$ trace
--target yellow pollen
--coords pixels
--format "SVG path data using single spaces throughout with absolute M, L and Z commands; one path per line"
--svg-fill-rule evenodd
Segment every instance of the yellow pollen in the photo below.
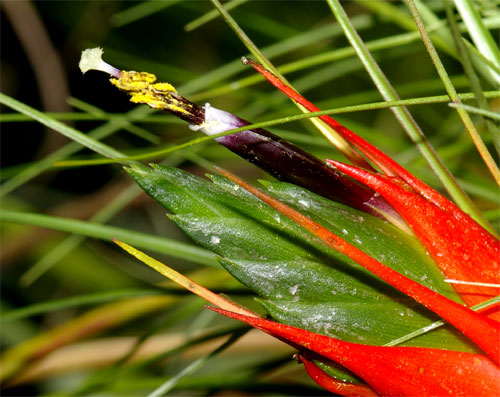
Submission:
M 171 92 L 172 92 L 176 93 L 177 91 L 176 90 L 171 84 L 167 83 L 157 83 L 153 85 L 154 89 L 158 91 Z
M 184 108 L 176 105 L 170 104 L 169 105 L 168 103 L 167 108 L 173 111 L 179 112 L 180 113 L 189 114 L 191 113 Z
M 114 78 L 110 79 L 111 83 L 122 91 L 126 91 L 131 97 L 131 102 L 136 103 L 141 103 L 146 104 L 153 108 L 158 109 L 170 110 L 179 113 L 183 113 L 189 115 L 190 113 L 185 104 L 178 100 L 176 96 L 177 92 L 175 88 L 170 84 L 161 82 L 155 83 L 157 79 L 155 75 L 146 72 L 122 71 L 119 79 Z
M 152 95 L 146 92 L 147 93 L 141 92 L 137 93 L 133 93 L 131 97 L 130 101 L 134 103 L 142 103 L 147 104 L 152 107 L 158 109 L 164 109 L 167 107 L 165 103 L 161 100 L 156 98 Z

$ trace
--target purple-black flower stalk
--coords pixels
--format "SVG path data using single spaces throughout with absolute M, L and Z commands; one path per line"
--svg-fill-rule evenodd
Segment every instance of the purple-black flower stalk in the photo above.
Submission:
M 293 183 L 329 199 L 341 202 L 355 208 L 387 220 L 407 230 L 406 226 L 394 209 L 377 193 L 330 167 L 324 162 L 297 146 L 264 129 L 258 128 L 216 138 L 217 142 L 270 174 L 279 180 Z M 178 94 L 174 87 L 167 83 L 157 83 L 155 75 L 145 72 L 121 71 L 102 61 L 102 49 L 96 48 L 83 51 L 80 67 L 83 73 L 91 69 L 103 71 L 113 76 L 110 80 L 113 85 L 131 95 L 131 101 L 135 103 L 143 103 L 153 108 L 165 110 L 188 122 L 192 130 L 198 130 L 208 135 L 213 135 L 252 124 L 226 111 L 213 107 L 208 103 L 203 107 L 193 103 Z
M 341 202 L 353 207 L 378 216 L 393 211 L 391 206 L 381 197 L 372 190 L 365 187 L 336 170 L 329 167 L 321 160 L 297 146 L 264 129 L 259 128 L 215 138 L 215 140 L 236 154 L 259 167 L 279 180 L 293 183 L 332 200 Z M 252 124 L 228 112 L 213 107 L 207 103 L 204 108 L 205 114 L 205 122 L 199 125 L 190 125 L 191 129 L 200 130 L 209 136 Z

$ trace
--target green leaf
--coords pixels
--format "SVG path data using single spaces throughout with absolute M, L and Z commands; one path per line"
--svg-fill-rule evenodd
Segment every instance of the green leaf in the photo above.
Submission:
M 181 242 L 153 235 L 108 225 L 99 224 L 99 223 L 41 214 L 9 210 L 0 210 L 0 222 L 9 222 L 30 225 L 52 229 L 75 234 L 109 241 L 114 238 L 122 240 L 141 248 L 148 249 L 178 258 L 187 259 L 200 264 L 217 267 L 218 265 L 210 252 Z
M 163 292 L 150 289 L 121 289 L 123 290 L 118 290 L 88 294 L 34 304 L 32 305 L 2 313 L 0 323 L 4 324 L 8 322 L 25 318 L 31 316 L 49 312 L 66 308 L 78 307 L 80 306 L 112 301 L 141 296 L 159 295 Z
M 221 256 L 220 262 L 232 275 L 260 295 L 259 300 L 273 317 L 278 321 L 345 340 L 370 344 L 383 344 L 436 321 L 437 317 L 342 255 L 329 249 L 307 232 L 247 192 L 221 176 L 211 176 L 212 183 L 177 169 L 154 165 L 151 170 L 127 170 L 144 190 L 173 213 L 170 217 L 182 230 L 198 243 Z M 414 238 L 385 222 L 361 212 L 323 198 L 294 185 L 278 182 L 266 182 L 269 193 L 277 197 L 398 271 L 453 299 L 459 300 L 437 268 Z M 405 343 L 409 345 L 448 348 L 456 350 L 473 351 L 474 347 L 450 330 L 443 327 Z
M 106 157 L 114 158 L 122 155 L 120 152 L 81 132 L 64 124 L 29 106 L 17 100 L 2 93 L 0 93 L 0 103 L 28 116 L 36 120 L 47 127 L 48 127 L 92 150 Z

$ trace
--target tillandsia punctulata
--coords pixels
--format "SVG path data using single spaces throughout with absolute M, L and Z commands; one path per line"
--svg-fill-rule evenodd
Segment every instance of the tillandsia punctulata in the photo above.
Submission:
M 322 120 L 334 129 L 381 169 L 381 173 L 332 161 L 328 163 L 339 172 L 331 173 L 321 161 L 266 131 L 258 129 L 216 138 L 222 144 L 281 179 L 313 190 L 317 184 L 336 186 L 342 193 L 315 192 L 371 213 L 387 212 L 373 207 L 373 200 L 401 216 L 416 236 L 406 236 L 418 240 L 447 277 L 464 280 L 464 284 L 455 286 L 456 292 L 452 299 L 426 285 L 424 281 L 407 276 L 404 269 L 397 271 L 387 264 L 390 260 L 381 261 L 368 253 L 365 246 L 350 243 L 344 230 L 336 234 L 309 217 L 224 170 L 218 170 L 222 175 L 316 238 L 325 246 L 353 260 L 364 269 L 436 314 L 459 332 L 460 336 L 475 344 L 474 351 L 458 351 L 441 345 L 437 348 L 422 345 L 402 346 L 381 346 L 352 342 L 282 323 L 243 313 L 239 308 L 219 304 L 207 295 L 201 295 L 218 308 L 211 308 L 222 314 L 244 322 L 296 347 L 299 351 L 298 357 L 314 381 L 328 390 L 345 396 L 402 395 L 498 396 L 500 392 L 500 324 L 497 320 L 499 312 L 493 305 L 484 311 L 473 311 L 471 305 L 482 304 L 489 298 L 498 303 L 500 242 L 495 237 L 446 198 L 425 184 L 379 150 L 328 116 L 321 116 Z M 112 74 L 112 84 L 132 95 L 132 102 L 145 103 L 154 108 L 168 110 L 190 123 L 193 128 L 211 135 L 250 124 L 231 114 L 207 105 L 200 107 L 181 97 L 170 84 L 156 82 L 156 76 L 145 73 L 120 71 L 102 62 L 102 51 L 93 49 L 82 62 L 82 71 L 97 69 Z M 183 184 L 176 193 L 192 184 L 191 188 L 203 186 L 201 181 L 178 182 L 179 170 L 174 171 L 154 165 L 150 170 L 128 170 L 139 184 L 159 202 L 180 200 L 183 196 L 177 193 L 168 198 L 168 192 Z M 244 59 L 287 95 L 310 111 L 319 109 L 254 61 Z M 194 229 L 205 220 L 212 227 L 213 212 L 203 220 L 193 216 L 197 209 L 190 207 L 187 213 L 180 212 L 179 221 L 199 232 L 199 240 L 207 239 L 205 229 Z M 351 371 L 365 383 L 340 379 L 324 372 L 321 365 L 333 362 Z M 285 155 L 291 156 L 288 169 L 280 169 L 279 161 Z M 319 288 L 319 267 L 314 267 L 316 275 L 312 289 Z M 207 194 L 208 206 L 216 204 L 214 195 Z M 291 296 L 296 294 L 299 283 L 289 288 Z M 221 238 L 216 236 L 210 244 L 221 244 Z M 259 259 L 244 259 L 253 266 Z M 273 259 L 268 266 L 280 268 Z M 479 285 L 478 281 L 489 283 L 494 287 Z M 344 173 L 360 183 L 343 178 Z M 320 307 L 323 300 L 312 303 Z M 303 271 L 313 272 L 312 267 Z M 363 301 L 363 305 L 375 304 Z
M 216 138 L 217 142 L 280 180 L 296 184 L 332 200 L 338 201 L 371 214 L 388 220 L 404 230 L 408 230 L 405 223 L 388 202 L 377 193 L 329 166 L 326 163 L 297 146 L 262 128 L 257 128 Z M 233 114 L 216 108 L 207 103 L 202 107 L 181 96 L 171 84 L 157 82 L 156 76 L 150 73 L 120 70 L 113 67 L 102 60 L 102 48 L 86 49 L 82 54 L 80 69 L 84 73 L 91 69 L 105 72 L 113 76 L 110 80 L 113 85 L 130 95 L 132 102 L 146 104 L 154 109 L 165 110 L 188 122 L 192 130 L 200 131 L 208 135 L 214 135 L 252 124 Z

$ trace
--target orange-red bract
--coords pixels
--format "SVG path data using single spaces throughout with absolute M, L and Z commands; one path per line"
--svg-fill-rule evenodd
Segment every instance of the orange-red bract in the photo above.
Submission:
M 250 317 L 210 307 L 210 309 L 227 316 L 247 323 L 295 346 L 311 350 L 344 366 L 359 376 L 376 392 L 382 395 L 405 395 L 409 396 L 422 395 L 435 396 L 439 395 L 460 396 L 498 396 L 500 389 L 500 368 L 484 355 L 437 349 L 410 347 L 389 347 L 364 345 L 347 342 L 283 324 L 274 322 L 261 318 Z

